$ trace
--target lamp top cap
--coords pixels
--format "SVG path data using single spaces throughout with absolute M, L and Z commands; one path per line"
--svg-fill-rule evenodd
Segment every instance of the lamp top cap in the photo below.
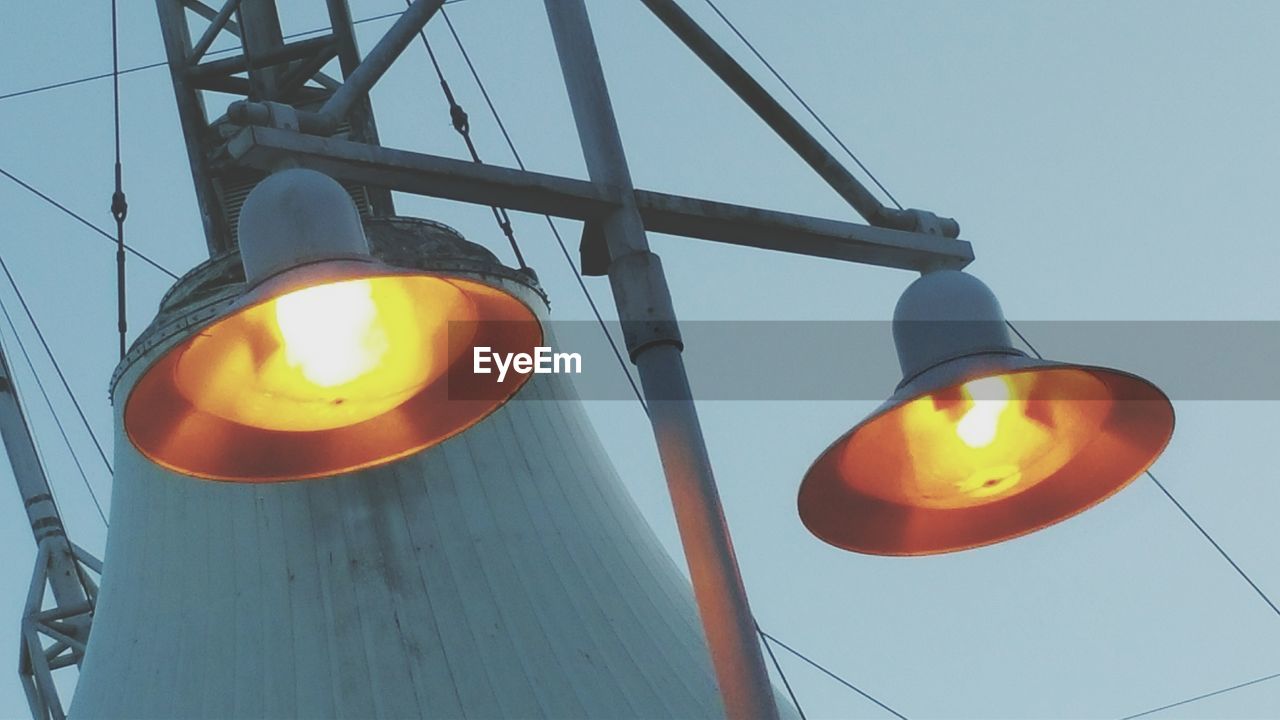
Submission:
M 982 353 L 1023 354 L 1014 348 L 1000 304 L 992 291 L 981 281 L 969 274 L 954 270 L 941 270 L 924 274 L 907 287 L 894 310 L 893 333 L 905 384 L 925 370 L 948 360 Z
M 923 275 L 910 284 L 899 299 L 894 312 L 894 322 L 923 321 L 972 321 L 995 320 L 1003 322 L 1004 316 L 997 298 L 987 285 L 972 275 L 958 270 L 937 270 Z
M 358 210 L 348 192 L 334 179 L 320 172 L 299 168 L 289 168 L 272 174 L 255 186 L 244 202 L 239 219 L 239 245 L 247 283 L 252 286 L 272 276 L 296 266 L 325 260 L 369 257 L 370 250 Z

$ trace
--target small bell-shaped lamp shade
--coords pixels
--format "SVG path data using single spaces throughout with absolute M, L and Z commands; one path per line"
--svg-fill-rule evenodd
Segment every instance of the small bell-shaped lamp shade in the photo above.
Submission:
M 1032 359 L 1013 347 L 1000 305 L 989 289 L 976 278 L 955 270 L 926 273 L 905 291 L 894 313 L 894 337 L 904 378 L 891 399 L 829 447 L 805 474 L 798 497 L 800 518 L 814 535 L 837 547 L 870 554 L 915 555 L 942 553 L 995 543 L 1029 533 L 1075 515 L 1119 491 L 1151 465 L 1173 435 L 1174 413 L 1169 399 L 1151 383 L 1122 371 Z
M 289 168 L 264 179 L 246 198 L 239 220 L 240 251 L 246 277 L 246 291 L 229 309 L 173 347 L 145 372 L 126 401 L 123 421 L 130 441 L 154 462 L 184 474 L 227 481 L 268 482 L 327 476 L 385 463 L 434 445 L 480 421 L 517 391 L 529 375 L 478 375 L 472 372 L 472 347 L 486 346 L 496 353 L 530 353 L 542 340 L 542 329 L 532 310 L 513 295 L 474 276 L 394 268 L 373 259 L 353 200 L 336 181 L 316 171 Z

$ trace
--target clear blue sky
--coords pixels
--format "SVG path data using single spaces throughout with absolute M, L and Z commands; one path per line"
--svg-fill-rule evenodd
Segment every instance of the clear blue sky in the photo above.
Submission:
M 979 258 L 971 270 L 995 288 L 1009 316 L 1016 319 L 1280 320 L 1274 208 L 1280 163 L 1279 4 L 1268 2 L 873 2 L 720 0 L 722 7 L 904 203 L 958 217 Z M 1083 516 L 1015 542 L 971 552 L 915 560 L 865 557 L 834 550 L 806 534 L 794 511 L 795 489 L 809 462 L 872 403 L 704 403 L 702 416 L 748 590 L 761 626 L 829 665 L 910 717 L 1039 718 L 1119 717 L 1280 671 L 1280 621 L 1146 479 Z M 852 213 L 635 2 L 593 0 L 590 5 L 636 183 L 642 187 L 847 219 Z M 110 245 L 6 181 L 0 181 L 1 247 L 100 438 L 112 437 L 106 385 L 115 360 L 114 254 Z M 1280 598 L 1274 517 L 1280 501 L 1273 463 L 1277 402 L 1177 402 L 1178 429 L 1155 472 L 1273 598 Z M 885 319 L 911 274 L 657 237 L 679 312 L 687 319 Z M 540 1 L 468 0 L 448 9 L 532 169 L 585 175 Z M 111 183 L 110 82 L 99 81 L 0 102 L 0 164 L 106 227 Z M 174 269 L 200 261 L 204 247 L 167 73 L 159 68 L 121 79 L 129 241 Z M 108 2 L 56 4 L 19 0 L 6 5 L 0 25 L 1 94 L 109 70 Z M 387 145 L 461 156 L 422 49 L 414 45 L 374 93 L 379 125 Z M 647 421 L 633 402 L 594 402 L 589 412 L 629 487 L 671 552 L 680 553 Z M 74 540 L 99 553 L 106 535 L 19 357 L 10 353 Z M 6 464 L 0 466 L 0 554 L 10 571 L 0 579 L 0 647 L 14 647 L 34 549 Z M 587 319 L 590 313 L 541 219 L 521 215 L 515 226 L 560 319 Z M 785 655 L 790 677 L 811 717 L 883 717 L 879 709 Z M 487 160 L 511 162 L 442 25 L 429 30 Z M 1279 679 L 1170 711 L 1157 717 L 1280 717 Z M 152 3 L 124 2 L 121 6 L 122 67 L 164 59 Z M 511 261 L 486 210 L 403 197 L 399 211 L 446 221 Z M 130 259 L 130 323 L 134 334 L 149 322 L 168 278 Z M 54 401 L 101 496 L 111 483 L 63 396 Z M 324 26 L 323 2 L 281 0 L 286 33 Z M 26 715 L 14 665 L 0 665 L 0 717 Z M 700 0 L 681 3 L 774 87 Z M 395 0 L 350 0 L 356 18 L 398 9 Z M 1104 347 L 1085 357 L 1051 345 L 1040 349 L 1064 359 L 1107 364 Z M 362 47 L 370 48 L 386 21 L 360 26 Z M 612 306 L 604 280 L 588 281 L 604 308 Z M 52 389 L 57 379 L 42 360 L 37 369 Z M 0 286 L 0 299 L 14 312 L 17 302 Z M 579 230 L 562 225 L 574 247 Z

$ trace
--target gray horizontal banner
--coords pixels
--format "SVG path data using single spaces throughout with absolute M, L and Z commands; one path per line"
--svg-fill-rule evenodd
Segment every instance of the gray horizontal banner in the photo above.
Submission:
M 688 375 L 696 400 L 811 401 L 834 400 L 882 401 L 892 393 L 901 379 L 889 321 L 701 321 L 680 324 Z M 1114 368 L 1147 378 L 1175 401 L 1280 401 L 1280 321 L 1020 321 L 1013 324 L 1048 360 Z M 629 400 L 635 397 L 599 324 L 588 321 L 557 321 L 544 324 L 543 357 L 521 366 L 517 360 L 508 364 L 502 383 L 513 382 L 520 370 L 568 373 L 583 400 Z M 496 383 L 501 373 L 501 358 L 485 356 L 478 363 Z M 467 347 L 469 359 L 459 363 L 455 372 L 476 372 L 475 348 Z M 619 323 L 606 325 L 625 360 L 627 356 Z M 1013 345 L 1033 355 L 1015 335 Z

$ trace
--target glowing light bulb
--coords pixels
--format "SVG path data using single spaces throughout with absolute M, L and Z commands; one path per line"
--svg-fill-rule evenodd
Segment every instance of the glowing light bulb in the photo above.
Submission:
M 281 334 L 286 364 L 295 368 L 309 381 L 321 387 L 335 387 L 352 381 L 378 367 L 390 346 L 386 332 L 380 322 L 369 280 L 352 280 L 309 287 L 292 292 L 277 299 L 275 303 L 275 318 Z
M 963 386 L 963 393 L 973 402 L 972 406 L 956 425 L 956 433 L 965 444 L 972 448 L 982 448 L 990 445 L 996 437 L 1000 417 L 1009 405 L 1009 388 L 1006 380 L 998 376 L 971 381 Z

